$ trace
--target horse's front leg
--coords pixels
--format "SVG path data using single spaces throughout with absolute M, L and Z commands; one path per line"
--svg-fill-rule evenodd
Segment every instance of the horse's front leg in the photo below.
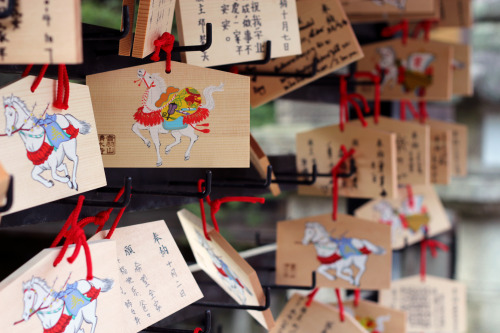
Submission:
M 160 145 L 161 145 L 159 137 L 159 129 L 156 127 L 150 127 L 150 129 L 149 129 L 151 137 L 155 146 L 157 155 L 157 161 L 156 166 L 158 167 L 162 165 L 162 160 L 160 154 Z
M 33 179 L 43 184 L 45 187 L 50 188 L 54 186 L 54 182 L 50 180 L 48 180 L 44 178 L 40 175 L 45 169 L 40 166 L 41 165 L 36 165 L 33 169 L 31 174 Z
M 358 273 L 354 281 L 354 284 L 357 286 L 361 285 L 360 284 L 360 280 L 366 269 L 366 264 L 368 257 L 368 255 L 362 255 L 360 256 L 356 256 L 354 260 L 353 261 L 354 265 L 358 268 Z
M 351 276 L 344 274 L 344 272 L 346 269 L 350 269 L 349 267 L 351 263 L 349 260 L 348 262 L 347 262 L 343 264 L 340 261 L 337 267 L 336 272 L 337 277 L 343 279 L 347 281 L 351 284 L 354 284 L 354 280 Z M 346 259 L 342 260 L 345 261 L 345 260 Z
M 328 272 L 332 267 L 328 265 L 321 265 L 317 270 L 317 272 L 321 274 L 327 278 L 328 280 L 332 280 L 332 281 L 336 279 L 336 277 Z
M 140 131 L 141 130 L 147 129 L 147 127 L 143 126 L 138 123 L 134 123 L 133 127 L 132 125 L 132 130 L 136 135 L 140 137 L 147 146 L 149 148 L 151 145 L 150 141 L 143 136 Z

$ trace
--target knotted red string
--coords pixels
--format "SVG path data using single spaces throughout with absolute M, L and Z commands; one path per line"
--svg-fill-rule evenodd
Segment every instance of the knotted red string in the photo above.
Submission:
M 306 296 L 307 300 L 305 306 L 309 308 L 313 301 L 315 296 L 319 290 L 319 289 L 317 286 L 313 291 Z
M 210 208 L 212 223 L 216 231 L 219 232 L 219 227 L 215 215 L 220 209 L 221 204 L 229 202 L 240 202 L 259 203 L 263 204 L 266 200 L 264 198 L 252 197 L 239 196 L 235 197 L 226 197 L 218 199 L 211 200 L 210 196 L 206 196 L 206 202 L 209 204 Z M 206 217 L 203 199 L 199 199 L 203 228 L 206 239 L 211 240 L 208 234 Z M 198 181 L 198 191 L 202 193 L 202 189 L 204 182 L 203 178 Z
M 427 103 L 425 100 L 421 100 L 418 102 L 419 106 L 419 112 L 420 116 L 419 118 L 421 123 L 424 124 L 427 120 L 429 117 L 427 110 Z
M 61 249 L 53 264 L 55 268 L 62 260 L 70 244 L 75 244 L 75 248 L 73 254 L 67 259 L 69 263 L 73 263 L 77 257 L 82 246 L 83 246 L 85 254 L 87 269 L 87 280 L 93 279 L 91 255 L 86 236 L 82 228 L 78 225 L 77 220 L 82 208 L 83 202 L 85 198 L 84 196 L 79 196 L 77 205 L 68 218 L 62 229 L 52 244 L 51 248 L 55 247 L 64 236 L 66 239 Z
M 353 105 L 363 126 L 363 127 L 367 127 L 367 123 L 364 117 L 360 107 L 357 102 L 356 99 L 360 100 L 364 106 L 366 114 L 369 110 L 368 104 L 366 100 L 362 95 L 355 93 L 348 94 L 347 86 L 346 75 L 339 76 L 340 80 L 340 85 L 339 89 L 340 93 L 339 114 L 339 126 L 342 132 L 344 129 L 344 119 L 347 124 L 349 119 L 348 112 L 349 103 Z
M 338 172 L 340 168 L 348 159 L 352 157 L 356 150 L 352 149 L 351 148 L 348 152 L 343 144 L 341 148 L 343 152 L 343 155 L 331 171 L 333 185 L 332 183 L 332 200 L 333 210 L 332 217 L 335 222 L 337 218 L 338 204 Z
M 339 314 L 341 322 L 344 322 L 345 318 L 343 302 L 340 294 L 340 290 L 339 288 L 335 288 L 335 290 L 337 298 L 339 310 Z
M 414 207 L 414 198 L 413 194 L 412 187 L 409 183 L 407 186 L 406 184 L 407 195 L 408 197 L 409 207 L 413 209 Z
M 425 239 L 421 243 L 421 252 L 420 271 L 421 281 L 424 282 L 426 277 L 427 255 L 426 251 L 429 247 L 432 257 L 435 258 L 437 257 L 437 250 L 438 248 L 444 251 L 448 251 L 450 247 L 438 241 L 432 239 L 428 239 L 427 236 L 428 232 L 426 227 L 425 235 Z
M 230 72 L 234 74 L 239 74 L 239 70 L 238 66 L 234 66 L 234 65 L 230 67 Z
M 60 109 L 67 110 L 69 106 L 68 105 L 70 88 L 66 65 L 62 64 L 58 64 L 58 74 L 57 91 L 56 100 L 53 104 L 54 107 Z M 31 92 L 35 92 L 44 76 L 48 67 L 48 64 L 44 64 L 35 80 L 32 84 L 31 88 Z M 26 67 L 22 74 L 22 77 L 26 77 L 30 72 L 33 66 L 32 64 L 26 66 Z
M 433 25 L 438 24 L 439 20 L 434 19 L 432 20 L 423 20 L 418 23 L 415 27 L 412 34 L 412 38 L 416 39 L 423 30 L 424 33 L 424 39 L 427 43 L 430 39 L 430 32 L 432 28 Z
M 360 289 L 355 289 L 354 292 L 354 305 L 356 308 L 359 304 L 360 298 Z
M 171 70 L 171 53 L 173 49 L 175 38 L 173 35 L 165 31 L 159 38 L 154 41 L 155 50 L 153 55 L 151 56 L 151 60 L 155 61 L 155 62 L 160 60 L 159 54 L 161 50 L 165 51 L 167 56 L 166 59 L 166 67 L 165 72 L 170 74 Z
M 410 100 L 400 100 L 400 110 L 399 112 L 401 121 L 405 121 L 406 119 L 406 110 L 409 110 L 412 115 L 413 118 L 416 119 L 420 119 L 419 114 L 415 109 L 414 105 L 413 104 Z
M 361 71 L 359 72 L 355 72 L 354 75 L 355 78 L 367 78 L 374 83 L 375 96 L 374 97 L 374 119 L 375 123 L 378 123 L 378 121 L 380 114 L 380 76 L 366 71 Z M 365 112 L 367 112 L 366 109 Z
M 199 327 L 195 328 L 195 329 L 193 333 L 201 333 L 204 331 L 200 328 Z
M 114 208 L 110 208 L 100 212 L 94 216 L 85 218 L 79 221 L 79 225 L 82 229 L 89 224 L 92 223 L 98 226 L 96 233 L 98 233 L 101 231 L 108 220 Z M 122 207 L 118 213 L 112 225 L 105 238 L 110 240 L 118 224 L 126 209 L 126 207 Z M 113 202 L 117 202 L 122 196 L 125 190 L 125 187 L 122 187 L 116 196 Z
M 400 31 L 402 32 L 402 41 L 403 45 L 406 45 L 408 39 L 409 31 L 409 24 L 407 19 L 403 19 L 401 22 L 395 25 L 391 26 L 389 26 L 383 29 L 381 35 L 384 37 L 391 37 L 393 36 Z

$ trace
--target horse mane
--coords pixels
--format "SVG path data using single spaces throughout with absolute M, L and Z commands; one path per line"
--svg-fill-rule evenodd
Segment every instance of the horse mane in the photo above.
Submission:
M 20 98 L 16 96 L 12 95 L 5 98 L 5 104 L 9 106 L 13 106 L 14 108 L 14 104 L 18 104 L 23 112 L 27 115 L 29 115 L 28 109 L 24 101 Z M 16 108 L 15 108 L 16 110 L 18 109 Z
M 166 91 L 166 84 L 164 80 L 160 75 L 159 73 L 152 73 L 154 74 L 149 74 L 153 77 L 155 84 L 156 82 L 157 87 L 161 89 L 162 92 Z
M 26 283 L 24 289 L 26 289 L 33 286 L 33 284 L 37 284 L 43 288 L 47 293 L 50 292 L 50 288 L 45 280 L 39 277 L 33 277 L 31 280 Z

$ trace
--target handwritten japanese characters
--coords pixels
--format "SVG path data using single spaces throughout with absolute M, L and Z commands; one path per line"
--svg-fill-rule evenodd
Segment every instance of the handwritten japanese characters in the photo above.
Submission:
M 173 17 L 175 9 L 175 0 L 140 0 L 139 5 L 132 52 L 132 56 L 138 58 L 143 58 L 149 55 L 155 50 L 154 41 L 158 38 L 165 32 L 171 32 L 173 21 Z M 128 42 L 124 41 L 121 45 L 120 55 L 130 55 L 130 47 Z M 132 21 L 133 16 L 130 16 Z M 127 50 L 125 45 L 129 48 Z
M 71 93 L 69 101 L 70 108 L 66 111 L 62 112 L 52 106 L 53 96 L 57 84 L 55 80 L 43 79 L 34 94 L 29 90 L 35 77 L 29 76 L 0 89 L 0 94 L 3 98 L 3 113 L 6 117 L 0 117 L 0 128 L 5 129 L 5 135 L 0 137 L 0 161 L 7 172 L 14 176 L 14 205 L 8 213 L 12 213 L 49 202 L 104 186 L 106 182 L 96 132 L 94 117 L 88 86 L 70 83 Z
M 245 62 L 264 59 L 266 41 L 272 41 L 271 58 L 301 54 L 301 48 L 297 16 L 296 0 L 184 0 L 177 3 L 177 22 L 180 43 L 184 45 L 204 44 L 206 40 L 206 23 L 212 23 L 213 31 L 213 39 L 211 49 L 201 53 L 187 53 L 183 55 L 187 63 L 204 67 Z
M 407 326 L 408 332 L 466 332 L 467 325 L 466 289 L 465 285 L 457 281 L 430 276 L 426 276 L 425 281 L 422 281 L 420 276 L 414 276 L 394 281 L 389 290 L 382 290 L 379 294 L 379 304 L 393 308 L 402 310 L 407 312 Z
M 52 64 L 57 63 L 76 64 L 83 62 L 82 47 L 80 0 L 48 0 L 36 2 L 28 0 L 17 0 L 12 15 L 0 20 L 0 64 Z
M 253 107 L 264 104 L 305 85 L 362 58 L 363 53 L 350 24 L 338 0 L 298 0 L 297 4 L 302 52 L 301 54 L 272 60 L 269 64 L 256 66 L 240 66 L 240 70 L 245 71 L 259 70 L 263 72 L 268 71 L 279 73 L 293 73 L 297 72 L 310 73 L 313 69 L 313 61 L 317 59 L 317 74 L 311 78 L 297 78 L 271 77 L 257 76 L 252 78 L 251 89 L 251 103 Z
M 362 333 L 367 332 L 363 328 L 354 318 L 347 314 L 343 323 L 340 319 L 339 313 L 336 307 L 313 301 L 310 306 L 306 306 L 307 298 L 298 294 L 294 294 L 287 303 L 277 320 L 276 325 L 269 333 L 290 333 L 309 332 L 334 333 L 340 331 L 344 333 Z
M 359 322 L 367 332 L 372 333 L 378 332 L 389 333 L 406 333 L 406 315 L 405 311 L 392 309 L 370 301 L 360 299 L 357 305 L 352 301 L 344 302 L 344 307 L 345 311 Z
M 377 224 L 347 215 L 339 214 L 336 222 L 332 220 L 331 215 L 321 215 L 295 220 L 277 222 L 276 284 L 297 285 L 310 285 L 313 271 L 317 272 L 317 285 L 323 287 L 357 288 L 364 289 L 380 289 L 389 287 L 391 278 L 391 263 L 390 226 Z
M 250 305 L 265 305 L 265 296 L 260 283 L 256 272 L 220 234 L 212 228 L 208 226 L 208 235 L 209 239 L 206 238 L 203 231 L 202 222 L 198 217 L 185 209 L 178 212 L 178 216 L 196 260 L 200 267 L 204 271 L 227 293 L 239 304 Z M 264 311 L 248 311 L 262 326 L 269 330 L 274 326 L 274 320 L 271 311 L 268 309 Z
M 124 314 L 127 329 L 124 331 L 132 333 L 138 332 L 185 307 L 203 297 L 199 288 L 164 221 L 156 221 L 127 227 L 117 228 L 113 234 L 113 238 L 116 242 L 117 252 L 117 263 L 120 274 L 121 291 L 121 299 L 120 306 Z M 92 239 L 102 239 L 107 235 L 108 231 L 102 231 Z
M 349 177 L 339 179 L 339 195 L 350 197 L 360 197 L 364 198 L 385 197 L 392 198 L 396 196 L 397 190 L 396 151 L 396 134 L 380 130 L 373 126 L 362 128 L 357 124 L 358 120 L 347 123 L 343 132 L 338 125 L 327 126 L 298 134 L 296 138 L 297 154 L 297 171 L 302 172 L 307 171 L 311 172 L 313 165 L 317 164 L 318 172 L 323 174 L 330 173 L 342 156 L 341 146 L 344 145 L 347 150 L 352 148 L 356 151 L 352 158 L 355 165 L 355 172 Z M 332 196 L 332 179 L 327 177 L 319 177 L 314 185 L 308 186 L 299 186 L 299 193 L 305 195 L 313 195 Z M 346 173 L 350 172 L 352 161 L 348 160 L 340 171 Z
M 403 186 L 399 190 L 399 194 L 397 199 L 378 199 L 372 200 L 362 206 L 355 211 L 355 216 L 391 226 L 392 249 L 398 249 L 404 248 L 406 244 L 409 245 L 416 243 L 424 239 L 426 228 L 429 238 L 451 229 L 451 224 L 440 200 L 432 185 L 414 185 L 409 188 Z
M 381 130 L 396 133 L 397 166 L 398 185 L 415 184 L 430 184 L 430 127 L 424 125 L 412 122 L 405 122 L 386 117 L 379 117 L 377 124 L 372 117 L 368 119 L 369 125 Z
M 102 333 L 109 332 L 113 333 L 126 332 L 122 309 L 118 306 L 121 302 L 120 293 L 120 280 L 117 266 L 111 263 L 116 259 L 116 245 L 114 241 L 106 240 L 88 243 L 92 258 L 93 278 L 86 281 L 87 267 L 83 249 L 71 265 L 66 259 L 74 252 L 74 245 L 69 246 L 64 259 L 54 268 L 53 263 L 60 251 L 61 247 L 45 249 L 31 259 L 0 283 L 0 299 L 9 301 L 0 302 L 0 323 L 2 331 L 16 333 L 27 333 L 47 331 L 55 331 L 63 327 L 67 331 L 76 332 L 80 331 Z
M 96 110 L 99 135 L 114 135 L 114 154 L 102 155 L 105 167 L 140 167 L 144 168 L 157 167 L 250 167 L 250 149 L 249 138 L 250 132 L 249 77 L 198 67 L 172 61 L 172 72 L 166 75 L 164 63 L 154 63 L 87 76 L 87 84 L 90 88 L 93 104 Z
M 429 123 L 431 130 L 431 144 L 430 148 L 431 158 L 431 182 L 434 184 L 448 184 L 451 182 L 452 172 L 452 133 L 450 129 L 433 125 Z
M 453 46 L 438 42 L 409 39 L 404 46 L 400 38 L 374 43 L 363 46 L 365 58 L 359 61 L 357 70 L 372 72 L 381 76 L 380 94 L 381 100 L 391 100 L 398 101 L 402 99 L 440 101 L 448 100 L 452 97 L 453 89 L 453 72 L 451 68 L 453 61 Z M 374 86 L 359 86 L 356 90 L 367 98 L 372 99 L 374 95 Z

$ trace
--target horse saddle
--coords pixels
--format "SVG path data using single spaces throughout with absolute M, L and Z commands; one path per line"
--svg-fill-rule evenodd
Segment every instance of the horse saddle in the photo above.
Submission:
M 161 94 L 159 99 L 155 102 L 155 106 L 159 108 L 160 108 L 166 103 L 170 100 L 170 96 L 175 93 L 179 92 L 179 89 L 174 87 L 168 87 L 166 91 L 166 92 Z
M 70 135 L 65 132 L 56 121 L 56 115 L 46 115 L 45 119 L 37 120 L 37 123 L 43 128 L 50 143 L 57 150 L 60 144 L 70 140 Z
M 54 297 L 63 300 L 66 308 L 71 316 L 75 317 L 79 313 L 80 309 L 87 305 L 91 302 L 91 298 L 87 297 L 80 292 L 77 288 L 77 282 L 73 283 L 74 284 L 69 284 L 65 290 L 58 293 L 54 294 Z

